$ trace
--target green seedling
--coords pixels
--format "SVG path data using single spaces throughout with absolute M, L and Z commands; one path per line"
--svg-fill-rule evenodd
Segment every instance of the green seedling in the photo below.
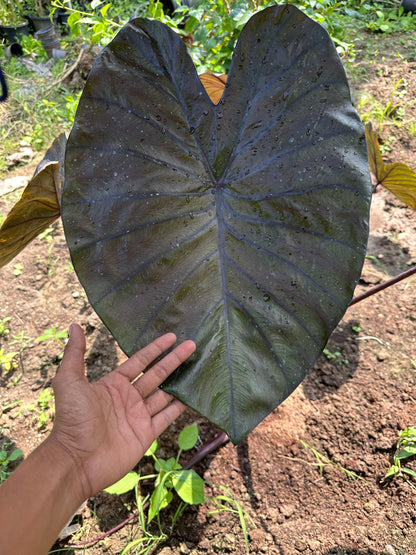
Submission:
M 6 325 L 11 319 L 11 317 L 6 317 L 1 320 L 0 321 L 0 336 L 2 336 L 4 337 L 8 335 L 10 331 L 10 330 Z
M 3 368 L 6 374 L 7 374 L 16 368 L 17 368 L 17 364 L 14 359 L 18 353 L 16 352 L 7 353 L 7 355 L 4 351 L 4 348 L 0 348 L 0 368 Z
M 12 473 L 8 469 L 10 463 L 17 460 L 23 455 L 23 451 L 20 449 L 14 449 L 9 454 L 8 449 L 12 444 L 11 442 L 4 442 L 0 451 L 0 484 Z
M 393 463 L 385 475 L 385 478 L 402 477 L 414 488 L 415 487 L 406 477 L 416 478 L 416 472 L 413 470 L 403 465 L 403 461 L 409 460 L 416 455 L 416 428 L 406 428 L 400 433 L 398 441 L 397 441 L 395 453 L 393 457 Z
M 323 476 L 323 471 L 326 466 L 333 466 L 345 472 L 351 481 L 359 480 L 366 481 L 364 478 L 349 470 L 344 467 L 338 463 L 334 462 L 304 441 L 300 440 L 301 444 L 306 450 L 310 450 L 314 455 L 317 462 L 312 464 L 317 466 L 319 470 L 320 476 Z
M 21 379 L 23 375 L 23 374 L 21 371 L 15 378 L 11 378 L 11 383 L 14 387 L 15 386 L 19 385 Z
M 340 364 L 349 364 L 349 361 L 343 357 L 342 353 L 339 351 L 332 352 L 327 348 L 323 349 L 323 353 L 328 360 L 336 360 L 340 362 L 342 363 Z
M 17 401 L 14 401 L 1 406 L 0 407 L 0 416 L 12 410 L 16 407 L 23 403 L 22 399 Z
M 226 495 L 220 494 L 210 500 L 216 505 L 217 508 L 209 512 L 209 514 L 217 514 L 223 512 L 230 512 L 238 515 L 245 542 L 247 555 L 250 553 L 249 546 L 249 542 L 247 524 L 245 519 L 249 520 L 251 525 L 255 528 L 256 527 L 252 519 L 242 506 L 233 496 L 229 489 L 221 485 L 217 485 L 217 487 L 224 491 Z
M 19 263 L 18 263 L 14 265 L 14 268 L 13 273 L 15 277 L 16 277 L 20 276 L 23 270 L 23 265 Z
M 12 340 L 8 341 L 10 345 L 17 345 L 19 346 L 19 350 L 18 352 L 20 356 L 24 350 L 29 347 L 30 343 L 32 342 L 32 338 L 30 338 L 30 336 L 25 335 L 25 333 L 26 332 L 22 331 L 17 334 L 12 336 Z
M 47 341 L 47 346 L 54 342 L 58 343 L 59 346 L 63 349 L 65 348 L 65 344 L 63 340 L 67 338 L 68 334 L 66 328 L 65 330 L 57 331 L 56 325 L 51 328 L 44 330 L 43 334 L 35 339 L 35 342 L 39 343 L 42 342 Z
M 178 438 L 179 450 L 177 456 L 165 460 L 156 456 L 159 446 L 156 439 L 144 456 L 153 457 L 155 465 L 155 473 L 150 475 L 142 476 L 133 471 L 129 473 L 119 481 L 105 490 L 108 493 L 120 495 L 136 488 L 139 482 L 145 480 L 154 480 L 154 490 L 149 500 L 149 508 L 147 518 L 149 524 L 156 516 L 160 525 L 160 511 L 168 506 L 173 501 L 173 493 L 176 492 L 181 500 L 178 516 L 182 512 L 186 505 L 196 505 L 204 502 L 204 486 L 202 478 L 192 469 L 184 469 L 178 461 L 183 451 L 192 449 L 196 444 L 198 437 L 198 430 L 196 424 L 183 429 Z
M 27 410 L 33 413 L 33 419 L 37 420 L 37 429 L 40 430 L 44 428 L 48 422 L 50 418 L 52 418 L 54 411 L 54 396 L 51 388 L 46 388 L 41 392 L 36 401 L 36 403 L 32 403 L 26 406 Z

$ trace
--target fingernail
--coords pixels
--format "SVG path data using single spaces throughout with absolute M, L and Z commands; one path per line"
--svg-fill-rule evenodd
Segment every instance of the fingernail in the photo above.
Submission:
M 68 337 L 70 337 L 72 332 L 74 329 L 74 324 L 71 324 L 68 330 Z

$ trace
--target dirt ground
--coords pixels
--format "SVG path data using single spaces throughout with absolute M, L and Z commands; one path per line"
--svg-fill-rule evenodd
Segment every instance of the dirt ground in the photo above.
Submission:
M 237 447 L 228 442 L 194 468 L 207 481 L 206 494 L 211 497 L 223 493 L 218 485 L 226 486 L 246 512 L 250 553 L 338 555 L 400 555 L 416 553 L 416 514 L 414 485 L 401 478 L 385 481 L 400 430 L 416 424 L 416 278 L 410 278 L 350 308 L 330 339 L 326 350 L 299 388 Z M 61 225 L 57 223 L 48 238 L 37 239 L 0 273 L 1 285 L 0 321 L 8 316 L 10 333 L 0 338 L 0 348 L 17 353 L 18 368 L 0 375 L 1 441 L 10 440 L 27 454 L 46 436 L 52 425 L 52 417 L 38 430 L 39 413 L 32 409 L 42 390 L 49 387 L 59 365 L 60 344 L 34 341 L 47 329 L 64 330 L 75 320 L 86 330 L 88 347 L 86 360 L 89 378 L 94 381 L 125 358 L 92 310 L 71 267 Z M 385 190 L 378 190 L 373 197 L 368 255 L 356 295 L 416 264 L 416 214 Z M 395 36 L 382 39 L 363 33 L 355 62 L 348 71 L 357 108 L 364 93 L 370 94 L 385 107 L 398 80 L 405 79 L 396 90 L 411 101 L 416 92 L 416 61 L 413 36 Z M 247 553 L 238 515 L 229 511 L 210 515 L 215 506 L 211 503 L 186 509 L 169 540 L 153 552 L 161 554 Z M 82 526 L 80 533 L 54 546 L 54 553 L 63 553 L 66 545 L 100 536 L 127 518 L 134 509 L 132 495 L 112 496 L 103 492 L 91 499 L 75 520 Z M 404 133 L 397 110 L 379 122 L 386 162 L 401 161 L 416 169 L 416 134 Z M 175 455 L 177 434 L 186 424 L 198 422 L 201 445 L 219 433 L 204 419 L 189 410 L 161 438 L 161 456 Z M 130 539 L 141 535 L 136 519 L 115 533 L 80 551 L 89 555 L 119 555 Z M 0 196 L 0 212 L 5 215 L 22 190 Z M 407 104 L 403 118 L 416 120 L 416 104 Z M 316 457 L 306 444 L 327 458 L 319 468 Z M 29 175 L 27 166 L 14 171 L 15 175 Z M 143 472 L 149 472 L 148 460 L 141 463 Z M 166 510 L 165 525 L 174 513 Z M 416 471 L 416 462 L 410 461 L 408 465 Z M 369 112 L 368 102 L 360 112 Z

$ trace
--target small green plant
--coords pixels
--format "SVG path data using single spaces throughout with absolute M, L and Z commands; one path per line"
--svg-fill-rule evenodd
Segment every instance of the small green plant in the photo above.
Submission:
M 332 352 L 327 348 L 323 349 L 323 353 L 328 360 L 335 360 L 341 362 L 341 364 L 349 364 L 349 361 L 343 357 L 342 353 L 339 351 Z
M 7 374 L 16 368 L 17 368 L 17 364 L 15 360 L 14 359 L 18 353 L 16 352 L 7 353 L 7 355 L 4 351 L 4 348 L 0 348 L 0 368 L 4 369 L 5 373 Z
M 228 512 L 238 515 L 245 542 L 247 554 L 249 553 L 249 543 L 247 521 L 255 528 L 255 525 L 251 518 L 240 503 L 234 497 L 230 490 L 222 485 L 212 486 L 221 489 L 222 493 L 212 498 L 205 497 L 204 490 L 204 481 L 193 469 L 184 469 L 179 462 L 182 452 L 192 449 L 196 445 L 198 438 L 198 429 L 196 424 L 187 427 L 179 433 L 178 442 L 179 448 L 177 456 L 166 460 L 156 456 L 159 446 L 155 440 L 145 455 L 154 459 L 155 473 L 143 476 L 133 471 L 129 473 L 116 483 L 105 489 L 106 493 L 121 495 L 134 489 L 141 531 L 140 537 L 130 541 L 120 555 L 124 555 L 135 548 L 136 555 L 147 554 L 159 544 L 167 540 L 180 516 L 188 505 L 195 505 L 209 501 L 215 506 L 209 514 L 217 514 L 223 512 Z M 180 497 L 180 504 L 171 518 L 171 524 L 170 529 L 167 533 L 162 529 L 160 519 L 160 511 L 170 505 L 174 498 L 174 492 Z M 147 495 L 143 498 L 139 493 L 138 488 L 140 482 L 154 480 L 154 488 L 152 493 Z M 154 534 L 148 530 L 148 525 L 156 516 L 159 527 L 159 534 Z M 147 508 L 147 518 L 145 512 Z
M 14 268 L 13 273 L 15 277 L 19 277 L 22 273 L 23 269 L 23 265 L 19 263 L 16 263 L 13 268 Z
M 403 461 L 408 460 L 416 455 L 416 428 L 406 428 L 399 434 L 399 438 L 397 442 L 395 452 L 393 456 L 393 463 L 385 475 L 385 478 L 402 477 L 410 484 L 414 487 L 405 477 L 409 476 L 412 478 L 416 478 L 416 472 L 413 470 L 403 465 Z
M 255 527 L 254 522 L 242 506 L 233 496 L 229 489 L 221 485 L 216 486 L 221 489 L 227 495 L 220 494 L 213 498 L 212 501 L 217 508 L 209 512 L 209 514 L 217 514 L 223 512 L 230 512 L 238 515 L 245 542 L 247 555 L 250 553 L 249 546 L 249 540 L 246 519 L 248 519 L 253 527 Z
M 26 335 L 24 331 L 23 330 L 19 332 L 19 333 L 12 336 L 12 340 L 8 341 L 10 345 L 15 345 L 19 346 L 19 350 L 18 352 L 20 356 L 24 350 L 29 347 L 30 343 L 32 342 L 32 338 L 31 337 Z
M 301 444 L 306 450 L 310 450 L 314 455 L 317 462 L 313 464 L 318 467 L 320 475 L 322 476 L 325 466 L 333 466 L 337 468 L 346 473 L 350 480 L 354 481 L 358 479 L 363 481 L 367 481 L 364 478 L 349 470 L 344 467 L 338 463 L 334 462 L 304 441 L 300 440 Z
M 1 320 L 0 321 L 0 336 L 6 337 L 9 334 L 10 330 L 6 325 L 11 319 L 11 317 L 6 317 Z
M 55 342 L 63 349 L 65 348 L 65 344 L 63 340 L 67 338 L 68 334 L 66 329 L 59 331 L 58 332 L 56 326 L 53 326 L 52 328 L 44 330 L 43 334 L 36 338 L 35 342 L 39 343 L 42 342 L 47 341 L 47 346 Z
M 44 428 L 50 419 L 53 415 L 54 411 L 54 396 L 51 388 L 46 388 L 41 392 L 36 401 L 36 403 L 27 404 L 26 409 L 28 410 L 33 414 L 33 418 L 37 420 L 37 429 L 40 430 Z
M 10 442 L 4 442 L 0 450 L 0 485 L 11 473 L 8 468 L 11 462 L 15 461 L 23 455 L 23 451 L 20 449 L 15 449 L 8 453 L 8 448 L 13 444 Z
M 0 416 L 4 415 L 3 414 L 12 410 L 24 402 L 21 400 L 16 400 L 18 401 L 13 401 L 4 405 L 0 405 Z
M 47 259 L 43 259 L 40 255 L 37 255 L 37 259 L 38 263 L 45 263 L 47 267 L 47 273 L 49 278 L 56 272 L 57 265 L 60 259 L 59 256 L 54 258 L 52 255 L 53 247 L 53 238 L 52 233 L 55 229 L 52 227 L 48 227 L 38 236 L 41 241 L 45 241 L 48 245 L 48 252 Z
M 177 456 L 165 460 L 156 456 L 159 446 L 156 439 L 145 455 L 154 458 L 156 474 L 141 476 L 133 471 L 129 473 L 119 481 L 105 490 L 107 493 L 121 494 L 134 489 L 140 481 L 154 479 L 154 490 L 149 499 L 149 508 L 147 518 L 149 524 L 155 516 L 159 519 L 160 511 L 172 503 L 174 490 L 181 500 L 181 505 L 177 512 L 179 516 L 187 504 L 193 505 L 204 503 L 204 487 L 202 478 L 192 469 L 183 469 L 178 461 L 183 451 L 192 449 L 196 444 L 198 437 L 198 430 L 195 424 L 184 429 L 179 435 L 178 440 L 179 450 Z

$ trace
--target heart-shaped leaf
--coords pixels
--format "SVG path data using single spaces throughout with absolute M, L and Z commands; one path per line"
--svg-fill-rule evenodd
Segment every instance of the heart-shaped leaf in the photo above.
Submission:
M 64 225 L 75 268 L 92 304 L 128 355 L 166 331 L 174 331 L 179 339 L 193 338 L 199 349 L 163 386 L 226 431 L 237 443 L 298 386 L 320 353 L 350 301 L 361 270 L 366 247 L 371 190 L 363 126 L 351 103 L 343 66 L 326 31 L 291 5 L 271 7 L 253 16 L 239 36 L 223 96 L 216 106 L 209 98 L 180 37 L 160 22 L 139 19 L 128 23 L 98 57 L 85 87 L 68 144 L 62 209 Z

